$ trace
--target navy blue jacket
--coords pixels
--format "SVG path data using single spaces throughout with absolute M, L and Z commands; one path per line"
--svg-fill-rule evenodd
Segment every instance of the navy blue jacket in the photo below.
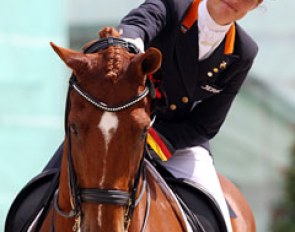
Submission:
M 201 145 L 208 148 L 208 142 L 219 130 L 229 110 L 231 105 L 243 82 L 250 68 L 257 53 L 258 49 L 256 44 L 240 26 L 236 23 L 236 34 L 234 52 L 232 55 L 224 55 L 224 51 L 225 41 L 216 49 L 210 57 L 202 61 L 198 60 L 199 49 L 198 46 L 198 28 L 197 21 L 187 33 L 182 33 L 180 29 L 182 21 L 192 1 L 188 0 L 147 0 L 123 18 L 118 28 L 123 30 L 123 37 L 135 38 L 139 37 L 143 40 L 146 48 L 151 47 L 155 47 L 161 50 L 163 57 L 162 65 L 159 71 L 155 74 L 155 78 L 161 79 L 161 86 L 167 95 L 169 106 L 167 111 L 157 113 L 157 119 L 154 127 L 177 149 L 193 146 Z

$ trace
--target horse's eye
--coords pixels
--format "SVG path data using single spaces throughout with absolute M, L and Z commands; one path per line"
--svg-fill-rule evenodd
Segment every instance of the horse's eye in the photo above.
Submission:
M 70 125 L 70 132 L 75 135 L 78 135 L 78 131 L 76 125 L 72 123 Z

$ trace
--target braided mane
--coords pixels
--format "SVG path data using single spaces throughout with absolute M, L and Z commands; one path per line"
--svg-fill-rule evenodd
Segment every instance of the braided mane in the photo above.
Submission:
M 122 71 L 123 64 L 122 53 L 122 48 L 118 47 L 108 47 L 104 53 L 103 54 L 103 68 L 105 69 L 106 73 L 106 77 L 112 79 L 113 82 L 116 82 L 118 79 L 119 75 Z

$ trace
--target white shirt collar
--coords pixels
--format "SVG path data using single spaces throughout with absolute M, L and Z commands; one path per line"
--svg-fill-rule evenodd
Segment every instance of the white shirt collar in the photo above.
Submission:
M 203 60 L 209 57 L 220 44 L 224 38 L 231 25 L 232 24 L 226 25 L 220 25 L 215 22 L 210 15 L 208 11 L 207 4 L 207 0 L 204 0 L 199 3 L 198 12 L 198 18 L 199 40 L 199 60 Z

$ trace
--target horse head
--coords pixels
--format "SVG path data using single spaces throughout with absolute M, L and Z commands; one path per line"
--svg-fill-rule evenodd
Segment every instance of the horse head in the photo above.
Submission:
M 58 203 L 60 208 L 66 211 L 75 208 L 80 200 L 79 207 L 82 214 L 82 227 L 91 231 L 98 227 L 104 231 L 122 231 L 126 209 L 126 205 L 107 203 L 100 203 L 98 199 L 96 205 L 90 199 L 94 192 L 82 195 L 83 189 L 89 190 L 93 189 L 117 191 L 125 193 L 131 193 L 135 182 L 134 178 L 137 174 L 143 155 L 145 136 L 150 125 L 150 112 L 147 82 L 147 75 L 155 72 L 161 65 L 161 53 L 156 48 L 148 48 L 145 53 L 136 54 L 131 53 L 124 47 L 114 44 L 106 46 L 93 53 L 83 53 L 60 47 L 50 43 L 54 50 L 66 65 L 72 70 L 73 74 L 70 83 L 70 88 L 68 98 L 66 118 L 66 134 L 62 166 L 62 170 L 68 170 L 61 173 L 61 183 L 70 183 L 70 189 L 68 184 L 60 185 Z M 116 40 L 119 33 L 112 37 L 108 37 L 115 33 L 105 30 L 101 35 L 101 39 L 105 41 Z M 79 193 L 72 192 L 74 188 L 79 188 Z M 106 227 L 105 222 L 109 223 L 107 230 Z M 78 197 L 73 195 L 82 194 Z M 107 196 L 98 195 L 102 198 Z

